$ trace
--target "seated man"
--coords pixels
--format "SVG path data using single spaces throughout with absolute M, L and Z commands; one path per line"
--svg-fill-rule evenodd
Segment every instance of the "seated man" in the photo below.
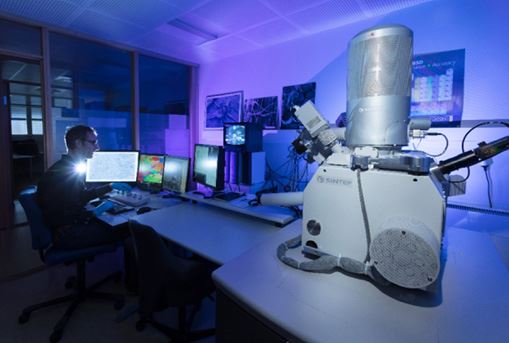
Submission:
M 79 125 L 68 129 L 65 135 L 65 141 L 68 153 L 48 169 L 42 177 L 38 185 L 38 202 L 41 208 L 45 222 L 51 228 L 53 235 L 53 243 L 56 247 L 64 249 L 76 249 L 90 247 L 122 240 L 128 236 L 128 228 L 110 228 L 95 218 L 113 205 L 107 201 L 92 211 L 86 210 L 85 205 L 91 200 L 109 192 L 114 188 L 125 190 L 131 189 L 128 185 L 115 183 L 89 189 L 86 187 L 84 170 L 80 168 L 93 154 L 99 148 L 96 131 L 88 126 Z

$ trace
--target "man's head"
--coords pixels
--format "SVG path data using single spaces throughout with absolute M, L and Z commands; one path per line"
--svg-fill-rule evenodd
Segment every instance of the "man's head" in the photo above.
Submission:
M 94 151 L 98 150 L 99 148 L 96 131 L 92 128 L 87 126 L 81 125 L 77 125 L 67 130 L 65 136 L 65 140 L 68 153 L 74 157 L 81 159 L 86 158 L 91 158 Z

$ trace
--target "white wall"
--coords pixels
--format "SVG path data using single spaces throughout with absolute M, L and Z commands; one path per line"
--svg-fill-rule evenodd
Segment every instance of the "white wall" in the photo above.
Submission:
M 509 49 L 508 44 L 509 28 L 505 14 L 509 9 L 504 0 L 443 0 L 431 2 L 380 17 L 253 52 L 201 66 L 199 78 L 199 142 L 222 144 L 222 131 L 204 130 L 205 99 L 207 95 L 243 90 L 245 98 L 252 98 L 278 95 L 280 108 L 282 86 L 311 82 L 317 82 L 316 106 L 329 121 L 334 122 L 338 114 L 346 110 L 346 61 L 348 41 L 358 32 L 374 25 L 396 23 L 408 26 L 414 33 L 414 50 L 415 54 L 458 49 L 466 49 L 466 60 L 463 120 L 504 119 L 509 122 L 509 100 L 507 79 L 509 75 Z M 509 209 L 509 182 L 506 178 L 509 165 L 509 151 L 495 157 L 490 173 L 495 187 L 493 191 L 495 207 Z M 286 159 L 288 145 L 297 136 L 294 130 L 265 131 L 265 149 L 269 161 L 274 167 Z M 484 206 L 488 205 L 485 175 L 478 164 L 472 168 L 466 195 L 454 198 L 458 202 Z M 490 141 L 509 134 L 509 129 L 488 128 L 475 130 L 466 142 L 467 150 L 482 140 Z M 450 148 L 439 160 L 453 156 L 460 152 L 461 139 L 468 128 L 434 129 L 445 134 L 450 138 Z M 419 148 L 434 154 L 442 150 L 444 144 L 440 137 L 431 137 L 420 143 Z

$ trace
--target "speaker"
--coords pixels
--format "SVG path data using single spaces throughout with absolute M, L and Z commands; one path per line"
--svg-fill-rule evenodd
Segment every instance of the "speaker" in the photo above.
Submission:
M 407 129 L 410 106 L 412 68 L 413 46 L 413 32 L 405 26 L 397 25 L 389 26 L 380 26 L 363 31 L 355 36 L 350 42 L 348 47 L 347 114 L 346 143 L 349 147 L 365 146 L 388 147 L 407 145 L 408 141 Z

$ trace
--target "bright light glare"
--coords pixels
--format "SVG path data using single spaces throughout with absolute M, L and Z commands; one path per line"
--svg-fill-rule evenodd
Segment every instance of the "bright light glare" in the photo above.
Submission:
M 74 169 L 75 167 L 75 172 L 79 174 L 84 174 L 86 172 L 87 168 L 87 164 L 85 162 L 81 162 L 76 164 L 75 163 Z
M 215 159 L 208 159 L 204 161 L 203 160 L 203 165 L 205 169 L 213 169 L 217 168 L 217 160 Z
M 175 173 L 178 169 L 178 165 L 176 163 L 172 162 L 166 162 L 165 169 L 168 173 Z

